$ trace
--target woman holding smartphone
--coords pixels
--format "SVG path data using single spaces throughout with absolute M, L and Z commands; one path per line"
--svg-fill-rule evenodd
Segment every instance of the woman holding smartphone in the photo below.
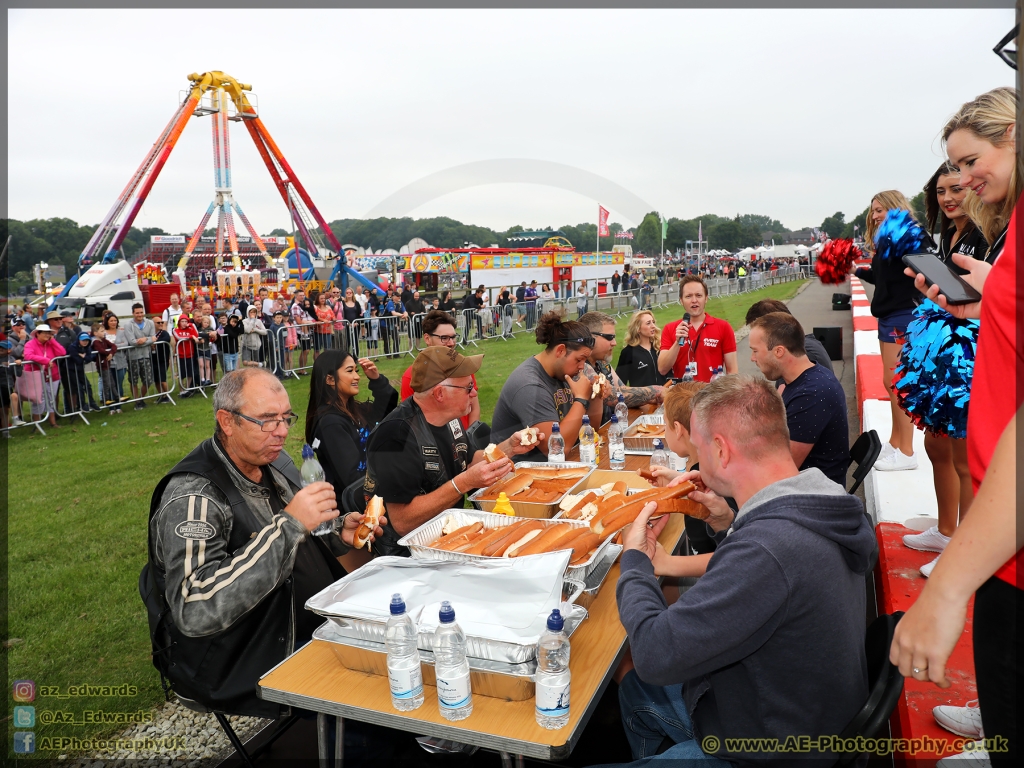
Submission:
M 974 597 L 972 634 L 979 707 L 943 707 L 951 718 L 975 724 L 975 732 L 1006 739 L 1007 751 L 988 753 L 976 750 L 970 753 L 997 766 L 1019 764 L 1016 700 L 1022 677 L 1017 661 L 1020 640 L 1017 628 L 1022 596 L 1019 569 L 1024 567 L 1015 513 L 1016 421 L 1024 396 L 1016 383 L 1024 362 L 1024 353 L 1017 337 L 1021 296 L 1017 266 L 1021 221 L 1016 221 L 1008 243 L 1007 231 L 1016 205 L 1019 220 L 1021 181 L 1016 168 L 1015 141 L 1017 97 L 1013 88 L 997 88 L 967 103 L 948 122 L 943 132 L 949 164 L 960 172 L 960 185 L 970 190 L 961 205 L 991 244 L 984 263 L 956 253 L 952 261 L 969 273 L 963 278 L 985 298 L 979 303 L 952 306 L 920 276 L 914 280 L 917 288 L 956 317 L 981 319 L 967 432 L 968 458 L 976 497 L 971 511 L 952 538 L 923 591 L 898 625 L 889 657 L 905 676 L 947 686 L 945 666 L 962 633 L 969 600 Z
M 968 463 L 966 440 L 937 435 L 927 431 L 924 439 L 925 449 L 933 468 L 933 477 L 938 509 L 938 524 L 920 533 L 903 536 L 904 544 L 910 548 L 942 554 L 961 518 L 967 513 L 974 498 Z M 956 265 L 950 260 L 953 253 L 963 254 L 982 261 L 988 252 L 988 245 L 981 232 L 968 216 L 962 206 L 967 190 L 960 182 L 960 175 L 944 162 L 934 173 L 924 188 L 928 228 L 929 232 L 940 231 L 939 257 L 961 275 L 967 272 Z M 937 561 L 938 557 L 921 567 L 922 576 L 929 576 Z
M 902 339 L 908 325 L 914 318 L 914 311 L 920 299 L 912 279 L 905 275 L 903 261 L 884 259 L 876 252 L 873 256 L 871 266 L 858 268 L 855 273 L 859 278 L 876 286 L 871 301 L 871 314 L 877 318 L 879 343 L 883 365 L 883 382 L 889 396 L 892 418 L 892 427 L 888 442 L 883 444 L 882 452 L 874 464 L 874 469 L 882 471 L 916 470 L 918 463 L 913 447 L 914 426 L 910 418 L 899 406 L 892 385 L 894 370 L 898 363 Z M 866 221 L 865 241 L 873 248 L 874 236 L 890 210 L 913 211 L 912 205 L 900 191 L 888 190 L 876 194 L 872 199 Z

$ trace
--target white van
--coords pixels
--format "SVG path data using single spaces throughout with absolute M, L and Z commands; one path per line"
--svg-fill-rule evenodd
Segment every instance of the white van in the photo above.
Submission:
M 125 260 L 120 262 L 95 264 L 78 279 L 67 295 L 55 301 L 52 309 L 58 312 L 69 309 L 75 310 L 78 320 L 98 320 L 104 311 L 108 309 L 121 318 L 132 316 L 132 304 L 144 302 L 134 267 Z

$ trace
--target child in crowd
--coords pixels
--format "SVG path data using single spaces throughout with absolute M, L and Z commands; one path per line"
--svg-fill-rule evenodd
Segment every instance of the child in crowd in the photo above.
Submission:
M 25 424 L 21 417 L 20 400 L 16 391 L 17 381 L 22 373 L 22 361 L 14 358 L 12 348 L 12 342 L 5 338 L 0 344 L 0 399 L 2 403 L 0 410 L 0 418 L 4 438 L 9 437 L 8 426 L 19 426 Z
M 284 344 L 285 353 L 284 362 L 286 370 L 293 370 L 293 351 L 298 345 L 298 334 L 294 319 L 290 312 L 284 315 L 284 323 L 286 330 Z
M 112 364 L 117 348 L 116 344 L 108 339 L 101 323 L 93 323 L 92 328 L 92 346 L 99 375 L 99 393 L 101 402 L 108 406 L 112 406 L 111 413 L 115 412 L 120 400 L 120 393 L 116 381 Z
M 174 328 L 173 333 L 177 349 L 177 356 L 179 379 L 182 385 L 181 397 L 186 398 L 194 395 L 194 389 L 200 385 L 200 378 L 197 360 L 197 346 L 198 334 L 194 326 L 187 316 L 183 315 L 178 318 L 178 325 Z
M 88 412 L 92 410 L 100 410 L 93 397 L 91 386 L 86 377 L 85 366 L 95 361 L 96 355 L 92 348 L 92 338 L 89 333 L 82 332 L 78 334 L 77 343 L 69 345 L 67 349 L 68 356 L 67 379 L 64 383 L 71 397 L 71 404 L 74 411 Z

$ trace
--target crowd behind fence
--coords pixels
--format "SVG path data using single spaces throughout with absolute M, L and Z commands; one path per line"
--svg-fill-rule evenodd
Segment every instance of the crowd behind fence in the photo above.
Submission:
M 89 425 L 89 414 L 118 413 L 125 405 L 140 409 L 153 400 L 176 405 L 174 397 L 208 396 L 227 372 L 239 367 L 263 366 L 282 379 L 301 376 L 312 368 L 315 357 L 325 350 L 340 349 L 368 359 L 415 357 L 421 348 L 424 313 L 383 317 L 365 317 L 350 321 L 300 323 L 239 336 L 237 353 L 228 354 L 214 342 L 198 338 L 184 338 L 157 342 L 148 347 L 148 355 L 132 360 L 128 356 L 76 366 L 69 356 L 55 357 L 45 366 L 28 361 L 20 365 L 12 400 L 12 421 L 4 429 L 33 428 L 45 435 L 44 425 L 50 417 L 78 418 Z M 458 344 L 465 348 L 490 340 L 509 340 L 523 333 L 532 334 L 539 316 L 554 309 L 576 318 L 589 310 L 619 315 L 676 304 L 679 293 L 678 281 L 596 294 L 596 281 L 589 281 L 581 295 L 577 281 L 575 294 L 566 296 L 572 288 L 561 287 L 556 298 L 542 296 L 525 302 L 454 311 Z M 739 294 L 811 276 L 807 267 L 791 266 L 734 278 L 706 277 L 710 298 Z

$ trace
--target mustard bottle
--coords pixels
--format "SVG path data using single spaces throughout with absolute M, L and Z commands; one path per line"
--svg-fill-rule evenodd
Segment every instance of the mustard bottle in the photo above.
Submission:
M 498 514 L 504 514 L 510 516 L 514 516 L 515 512 L 505 492 L 500 492 L 493 509 L 493 513 Z

